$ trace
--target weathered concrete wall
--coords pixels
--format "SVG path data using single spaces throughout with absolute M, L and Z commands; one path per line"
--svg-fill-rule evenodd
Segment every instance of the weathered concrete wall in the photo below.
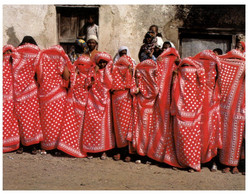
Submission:
M 195 28 L 226 28 L 245 29 L 245 9 L 244 5 L 238 6 L 233 5 L 229 6 L 221 5 L 210 6 L 202 5 L 195 6 L 191 5 L 100 5 L 99 10 L 99 50 L 109 52 L 113 57 L 120 46 L 124 45 L 129 47 L 132 57 L 138 62 L 138 54 L 140 47 L 143 43 L 143 38 L 149 27 L 153 24 L 158 25 L 160 34 L 162 33 L 164 41 L 171 40 L 179 50 L 179 36 L 178 28 L 182 27 L 194 29 Z M 54 5 L 3 5 L 3 44 L 9 43 L 17 46 L 25 35 L 29 35 L 33 36 L 41 48 L 45 48 L 53 45 L 58 44 L 56 9 Z
M 138 54 L 140 47 L 143 43 L 143 39 L 145 34 L 148 30 L 151 25 L 154 24 L 158 25 L 159 31 L 163 36 L 163 40 L 169 39 L 175 43 L 173 44 L 177 44 L 178 40 L 178 31 L 176 36 L 176 30 L 172 32 L 163 32 L 165 25 L 172 20 L 175 15 L 176 11 L 176 6 L 170 5 L 101 5 L 99 12 L 99 38 L 100 36 L 99 50 L 109 52 L 113 57 L 120 46 L 124 45 L 128 47 L 133 58 L 139 63 Z
M 51 5 L 3 5 L 3 44 L 11 44 L 14 46 L 18 46 L 24 36 L 27 35 L 33 36 L 40 48 L 45 48 L 54 45 L 58 43 L 57 37 L 56 14 L 55 6 Z

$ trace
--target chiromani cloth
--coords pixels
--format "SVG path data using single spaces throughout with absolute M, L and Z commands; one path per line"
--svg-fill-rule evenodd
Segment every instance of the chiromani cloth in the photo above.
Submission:
M 95 55 L 94 60 L 94 66 L 97 66 L 100 60 L 104 60 L 108 62 L 105 68 L 98 70 L 94 75 L 94 83 L 89 90 L 87 105 L 85 113 L 84 129 L 83 136 L 83 148 L 85 152 L 89 152 L 94 153 L 105 151 L 111 149 L 115 147 L 115 142 L 112 124 L 111 106 L 110 91 L 112 87 L 112 77 L 111 72 L 113 64 L 112 59 L 110 55 L 104 52 L 100 52 Z
M 124 147 L 128 145 L 127 136 L 128 131 L 132 128 L 132 97 L 130 93 L 130 88 L 132 88 L 132 77 L 133 63 L 132 58 L 126 55 L 119 58 L 114 65 L 112 75 L 113 80 L 112 85 L 112 108 L 113 120 L 116 142 L 116 146 L 119 148 Z
M 175 150 L 175 146 L 174 141 L 172 123 L 170 111 L 172 79 L 176 68 L 175 60 L 179 57 L 178 51 L 173 48 L 169 48 L 160 55 L 162 59 L 161 61 L 157 61 L 158 69 L 158 79 L 157 84 L 159 88 L 159 93 L 156 100 L 155 105 L 155 112 L 156 118 L 154 130 L 149 138 L 149 143 L 147 155 L 151 158 L 157 161 L 166 163 L 176 167 L 180 167 L 177 161 Z
M 68 82 L 63 79 L 62 75 L 66 66 L 67 66 L 70 71 L 72 69 L 72 65 L 68 57 L 61 46 L 57 45 L 51 47 L 47 49 L 42 50 L 38 55 L 35 64 L 39 86 L 39 94 L 41 114 L 41 123 L 44 136 L 44 140 L 41 144 L 42 148 L 46 150 L 51 150 L 56 148 L 58 143 L 59 134 L 62 126 L 63 118 L 67 95 L 66 87 L 68 86 Z
M 209 50 L 204 50 L 192 58 L 202 66 L 205 70 L 206 81 L 205 90 L 205 96 L 203 100 L 203 105 L 201 121 L 201 163 L 209 162 L 212 158 L 216 156 L 218 151 L 222 146 L 221 129 L 221 125 L 220 102 L 220 92 L 218 78 L 218 67 L 220 64 L 219 58 L 215 55 L 213 51 Z
M 20 137 L 21 142 L 24 146 L 28 146 L 33 144 L 37 144 L 43 140 L 43 135 L 41 127 L 39 109 L 39 104 L 37 83 L 35 79 L 35 70 L 34 63 L 37 56 L 40 50 L 37 45 L 27 43 L 16 48 L 16 51 L 12 54 L 13 60 L 13 67 L 14 89 L 14 95 L 15 109 L 19 123 L 19 127 Z
M 222 164 L 230 166 L 237 166 L 239 161 L 240 156 L 240 152 L 242 145 L 243 136 L 245 132 L 245 55 L 236 50 L 232 50 L 224 55 L 220 56 L 219 77 L 218 77 L 221 94 L 221 107 L 222 129 L 222 148 L 219 155 L 220 161 Z
M 14 87 L 12 62 L 11 59 L 11 55 L 15 50 L 15 48 L 11 45 L 5 45 L 3 48 L 3 89 L 3 121 L 3 152 L 10 152 L 15 150 L 19 148 L 20 142 L 20 137 L 19 132 L 18 121 L 15 113 L 14 102 L 14 91 L 13 87 Z M 9 49 L 12 53 L 4 53 L 8 51 Z
M 158 94 L 157 77 L 157 64 L 152 60 L 145 60 L 137 65 L 135 69 L 135 80 L 138 85 L 139 91 L 133 98 L 133 123 L 132 132 L 128 132 L 127 140 L 130 141 L 132 145 L 132 149 L 130 151 L 134 150 L 138 154 L 143 156 L 147 155 L 148 147 L 149 143 L 149 139 L 153 132 L 155 128 L 157 118 L 155 112 L 155 104 L 156 98 Z M 133 95 L 137 89 L 131 89 Z
M 181 61 L 178 67 L 177 74 L 173 86 L 172 98 L 171 107 L 171 113 L 174 117 L 174 122 L 173 127 L 175 143 L 176 152 L 178 163 L 183 167 L 190 167 L 200 172 L 201 154 L 201 121 L 204 96 L 205 96 L 205 86 L 206 82 L 205 71 L 203 67 L 198 63 L 191 58 L 186 58 Z
M 68 154 L 79 158 L 86 157 L 86 153 L 83 150 L 83 126 L 84 122 L 85 110 L 88 98 L 88 87 L 91 83 L 91 79 L 90 75 L 93 64 L 89 56 L 80 56 L 74 63 L 75 70 L 71 71 L 70 88 L 68 94 L 63 123 L 59 141 L 58 148 L 59 149 Z

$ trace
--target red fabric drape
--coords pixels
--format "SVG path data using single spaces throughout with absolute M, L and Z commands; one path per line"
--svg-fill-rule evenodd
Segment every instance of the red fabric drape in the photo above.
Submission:
M 174 116 L 174 133 L 176 153 L 179 164 L 183 167 L 190 167 L 200 172 L 201 154 L 201 133 L 200 126 L 202 114 L 202 104 L 204 99 L 205 91 L 205 85 L 206 81 L 204 68 L 199 65 L 196 61 L 191 58 L 184 58 L 181 62 L 178 68 L 178 72 L 176 78 L 174 82 L 172 95 L 173 99 L 171 106 L 171 111 Z
M 113 80 L 112 85 L 112 91 L 113 89 L 112 98 L 112 109 L 114 128 L 116 140 L 116 146 L 119 148 L 124 147 L 128 145 L 127 136 L 128 130 L 129 132 L 132 127 L 132 97 L 130 93 L 130 89 L 132 86 L 132 71 L 129 70 L 129 68 L 133 69 L 133 63 L 132 59 L 128 56 L 121 56 L 114 65 L 112 75 Z
M 94 75 L 94 83 L 89 90 L 89 92 L 87 104 L 85 114 L 84 128 L 83 135 L 83 148 L 85 152 L 93 152 L 93 153 L 105 151 L 111 149 L 115 147 L 115 142 L 114 135 L 112 127 L 111 102 L 110 97 L 110 91 L 112 87 L 112 80 L 111 71 L 113 64 L 112 59 L 110 55 L 104 52 L 100 52 L 95 55 L 94 60 L 94 66 L 99 63 L 100 60 L 102 59 L 108 62 L 105 68 L 98 70 Z
M 149 145 L 147 155 L 151 158 L 160 162 L 164 162 L 168 164 L 173 166 L 180 167 L 177 161 L 175 150 L 174 138 L 173 136 L 171 114 L 170 115 L 171 94 L 171 90 L 173 74 L 176 68 L 175 61 L 179 56 L 178 51 L 173 48 L 169 48 L 161 54 L 162 60 L 157 62 L 158 68 L 158 78 L 159 94 L 156 99 L 155 110 L 156 117 L 154 130 L 152 134 L 149 139 Z
M 205 95 L 203 103 L 202 115 L 201 120 L 201 163 L 205 163 L 210 161 L 214 157 L 217 155 L 217 151 L 222 147 L 221 132 L 221 126 L 220 103 L 220 95 L 219 84 L 217 79 L 218 75 L 217 68 L 220 64 L 219 58 L 215 55 L 213 51 L 209 50 L 205 50 L 193 57 L 193 61 L 194 60 L 202 65 L 201 66 L 205 69 L 206 82 L 205 89 Z
M 35 76 L 35 72 L 34 63 L 37 55 L 40 50 L 36 45 L 30 44 L 26 44 L 16 48 L 16 52 L 14 52 L 12 56 L 13 58 L 13 72 L 14 82 L 15 104 L 15 108 L 17 116 L 19 123 L 19 127 L 21 143 L 26 146 L 33 145 L 31 144 L 36 144 L 43 140 L 43 135 L 41 127 L 39 109 L 39 102 L 37 90 L 37 84 L 34 78 Z
M 137 152 L 138 154 L 143 156 L 148 154 L 147 153 L 149 142 L 149 138 L 153 132 L 155 125 L 156 118 L 155 111 L 155 101 L 158 94 L 157 77 L 157 64 L 152 60 L 145 60 L 137 65 L 135 69 L 135 75 L 136 81 L 140 90 L 138 94 L 134 96 L 133 101 L 133 123 L 132 132 L 129 132 L 127 139 L 132 143 L 133 150 Z
M 78 158 L 86 157 L 86 153 L 84 152 L 82 147 L 83 143 L 83 128 L 85 112 L 88 96 L 88 87 L 90 84 L 90 79 L 89 74 L 93 64 L 89 56 L 81 56 L 74 62 L 74 66 L 77 68 L 71 72 L 71 84 L 68 93 L 66 106 L 64 114 L 64 118 L 59 140 L 58 148 L 64 152 L 75 157 L 80 157 Z
M 57 45 L 51 47 L 47 49 L 42 50 L 39 54 L 36 60 L 36 70 L 38 79 L 39 87 L 39 92 L 41 115 L 41 123 L 44 136 L 44 139 L 41 145 L 43 149 L 48 150 L 54 149 L 57 147 L 59 135 L 62 126 L 64 110 L 65 108 L 67 94 L 65 86 L 67 86 L 68 81 L 66 81 L 62 78 L 62 74 L 66 65 L 70 71 L 72 69 L 72 65 L 68 57 L 61 46 Z
M 219 155 L 221 163 L 230 166 L 237 166 L 240 158 L 240 154 L 244 132 L 245 124 L 245 55 L 240 52 L 236 50 L 232 50 L 224 55 L 220 56 L 219 77 L 218 77 L 221 94 L 221 103 L 222 131 L 222 148 Z
M 13 92 L 14 94 L 13 86 L 14 88 L 14 82 L 12 66 L 11 59 L 11 53 L 4 53 L 9 50 L 14 53 L 15 49 L 12 45 L 5 45 L 3 48 L 3 89 L 3 121 L 3 152 L 9 152 L 18 149 L 20 144 L 20 137 L 19 132 L 18 121 L 15 113 Z

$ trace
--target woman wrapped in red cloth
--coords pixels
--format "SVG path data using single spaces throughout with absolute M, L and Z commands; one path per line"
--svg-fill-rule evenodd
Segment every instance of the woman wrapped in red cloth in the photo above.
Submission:
M 132 97 L 130 93 L 130 88 L 132 88 L 133 62 L 130 56 L 124 55 L 118 59 L 114 65 L 112 75 L 113 80 L 112 85 L 112 102 L 113 120 L 116 142 L 116 147 L 120 149 L 114 157 L 115 160 L 119 160 L 122 154 L 126 161 L 129 161 L 129 158 L 127 148 L 128 144 L 127 137 L 128 130 L 132 128 Z
M 39 109 L 39 104 L 37 83 L 35 79 L 35 70 L 34 63 L 37 56 L 40 50 L 36 44 L 35 40 L 29 36 L 25 36 L 23 40 L 20 45 L 16 48 L 16 52 L 13 53 L 13 69 L 15 105 L 15 109 L 19 123 L 19 128 L 21 144 L 24 146 L 29 146 L 33 145 L 38 144 L 43 140 L 43 135 L 41 127 Z M 32 154 L 36 154 L 37 150 L 35 146 L 32 146 Z M 20 147 L 17 152 L 22 153 L 24 148 Z
M 65 106 L 66 102 L 67 94 L 66 88 L 68 87 L 69 81 L 69 72 L 72 68 L 72 65 L 67 55 L 61 46 L 57 45 L 51 47 L 47 49 L 42 50 L 37 57 L 36 62 L 36 69 L 39 86 L 39 94 L 41 114 L 41 122 L 44 138 L 41 144 L 42 149 L 47 150 L 52 150 L 57 148 L 59 136 L 60 131 L 62 126 Z
M 241 41 L 238 41 L 236 44 L 236 45 L 235 49 L 239 51 L 244 54 L 245 54 L 245 42 Z
M 83 143 L 83 128 L 85 112 L 88 96 L 88 88 L 91 84 L 91 79 L 90 74 L 93 67 L 93 63 L 88 56 L 83 55 L 78 58 L 74 63 L 75 70 L 72 71 L 70 77 L 71 82 L 70 88 L 68 92 L 67 102 L 65 110 L 64 119 L 59 141 L 58 148 L 64 152 L 75 157 L 81 158 L 87 156 L 82 147 Z
M 135 77 L 139 90 L 139 94 L 136 86 L 131 90 L 132 94 L 136 94 L 133 99 L 133 124 L 132 131 L 129 131 L 127 139 L 132 143 L 132 148 L 130 151 L 131 153 L 133 148 L 133 151 L 142 156 L 146 156 L 147 154 L 150 137 L 152 135 L 155 128 L 157 119 L 155 112 L 156 112 L 155 105 L 156 98 L 158 94 L 157 77 L 157 66 L 156 62 L 150 59 L 151 60 L 146 60 L 138 64 L 135 69 Z
M 200 171 L 201 156 L 201 131 L 200 127 L 202 112 L 202 105 L 205 93 L 205 83 L 206 81 L 204 68 L 198 63 L 190 58 L 186 58 L 181 61 L 179 66 L 176 78 L 174 82 L 173 88 L 171 108 L 171 113 L 174 117 L 174 122 L 173 126 L 174 130 L 175 145 L 177 158 L 179 164 L 184 168 L 189 167 L 193 170 Z
M 220 102 L 220 92 L 218 80 L 218 66 L 220 66 L 220 62 L 218 57 L 210 50 L 204 50 L 192 58 L 197 62 L 205 69 L 206 82 L 205 89 L 205 96 L 203 102 L 203 107 L 202 112 L 203 112 L 201 120 L 202 121 L 201 126 L 201 143 L 202 141 L 201 150 L 201 163 L 206 163 L 213 159 L 214 163 L 213 168 L 212 166 L 212 171 L 216 171 L 216 167 L 215 162 L 213 158 L 217 155 L 218 149 L 221 149 L 222 145 L 221 133 L 221 125 Z
M 3 152 L 10 152 L 18 149 L 20 145 L 20 138 L 18 122 L 15 112 L 14 103 L 14 96 L 13 98 L 14 92 L 14 83 L 12 63 L 12 59 L 11 55 L 15 50 L 15 48 L 11 45 L 5 45 L 3 48 Z
M 176 64 L 180 57 L 178 51 L 174 48 L 169 48 L 162 53 L 158 58 L 157 64 L 158 66 L 158 78 L 159 94 L 157 97 L 155 107 L 155 113 L 158 119 L 154 122 L 158 125 L 156 125 L 152 134 L 149 138 L 149 143 L 147 155 L 151 158 L 157 161 L 166 163 L 175 167 L 180 167 L 180 165 L 178 164 L 175 152 L 175 147 L 173 134 L 172 129 L 172 123 L 170 111 L 171 97 L 172 80 L 175 70 L 177 66 Z
M 84 125 L 83 136 L 83 150 L 88 153 L 98 153 L 102 152 L 101 159 L 106 159 L 106 155 L 105 151 L 115 148 L 115 142 L 112 124 L 111 106 L 110 91 L 112 87 L 112 78 L 111 71 L 113 64 L 112 57 L 108 53 L 100 52 L 95 55 L 94 60 L 95 71 L 94 78 L 94 82 L 92 86 L 89 90 L 87 105 L 85 113 Z M 88 156 L 91 157 L 91 155 Z
M 217 75 L 217 65 L 220 63 L 218 58 L 211 50 L 206 50 L 193 57 L 185 58 L 180 64 L 177 77 L 174 85 L 173 92 L 172 112 L 174 115 L 174 129 L 176 145 L 176 150 L 178 161 L 182 167 L 189 167 L 193 170 L 200 171 L 201 163 L 209 162 L 211 159 L 217 155 L 217 150 L 221 148 L 221 130 L 220 107 L 219 103 L 220 99 L 218 84 L 216 79 Z
M 226 173 L 230 171 L 231 168 L 233 173 L 240 173 L 237 167 L 239 162 L 243 140 L 245 124 L 245 55 L 240 51 L 234 49 L 224 55 L 220 56 L 220 60 L 219 73 L 218 79 L 221 93 L 221 99 L 220 103 L 221 107 L 222 129 L 222 148 L 220 151 L 219 157 L 220 161 L 225 167 L 222 171 Z

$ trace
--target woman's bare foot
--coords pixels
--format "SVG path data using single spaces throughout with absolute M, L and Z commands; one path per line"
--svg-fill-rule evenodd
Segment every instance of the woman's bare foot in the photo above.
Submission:
M 46 150 L 43 150 L 43 148 L 40 152 L 41 155 L 43 155 L 47 154 Z
M 113 159 L 116 161 L 120 160 L 121 155 L 119 153 L 115 155 L 114 154 Z
M 234 174 L 238 174 L 239 172 L 238 168 L 237 167 L 233 167 L 232 172 Z
M 229 173 L 230 171 L 230 167 L 227 167 L 223 169 L 222 172 L 223 173 Z
M 217 165 L 215 164 L 213 164 L 211 170 L 211 172 L 215 172 L 219 169 L 217 169 Z
M 37 149 L 35 146 L 33 147 L 32 148 L 31 154 L 33 155 L 36 155 L 37 153 Z
M 21 147 L 15 152 L 18 154 L 22 154 L 23 152 L 23 147 Z
M 124 160 L 126 162 L 130 162 L 131 161 L 131 157 L 130 156 L 126 156 Z
M 100 156 L 101 160 L 103 160 L 107 159 L 107 156 L 105 152 L 104 151 L 101 157 Z
M 194 169 L 191 168 L 187 171 L 191 173 L 195 172 Z

